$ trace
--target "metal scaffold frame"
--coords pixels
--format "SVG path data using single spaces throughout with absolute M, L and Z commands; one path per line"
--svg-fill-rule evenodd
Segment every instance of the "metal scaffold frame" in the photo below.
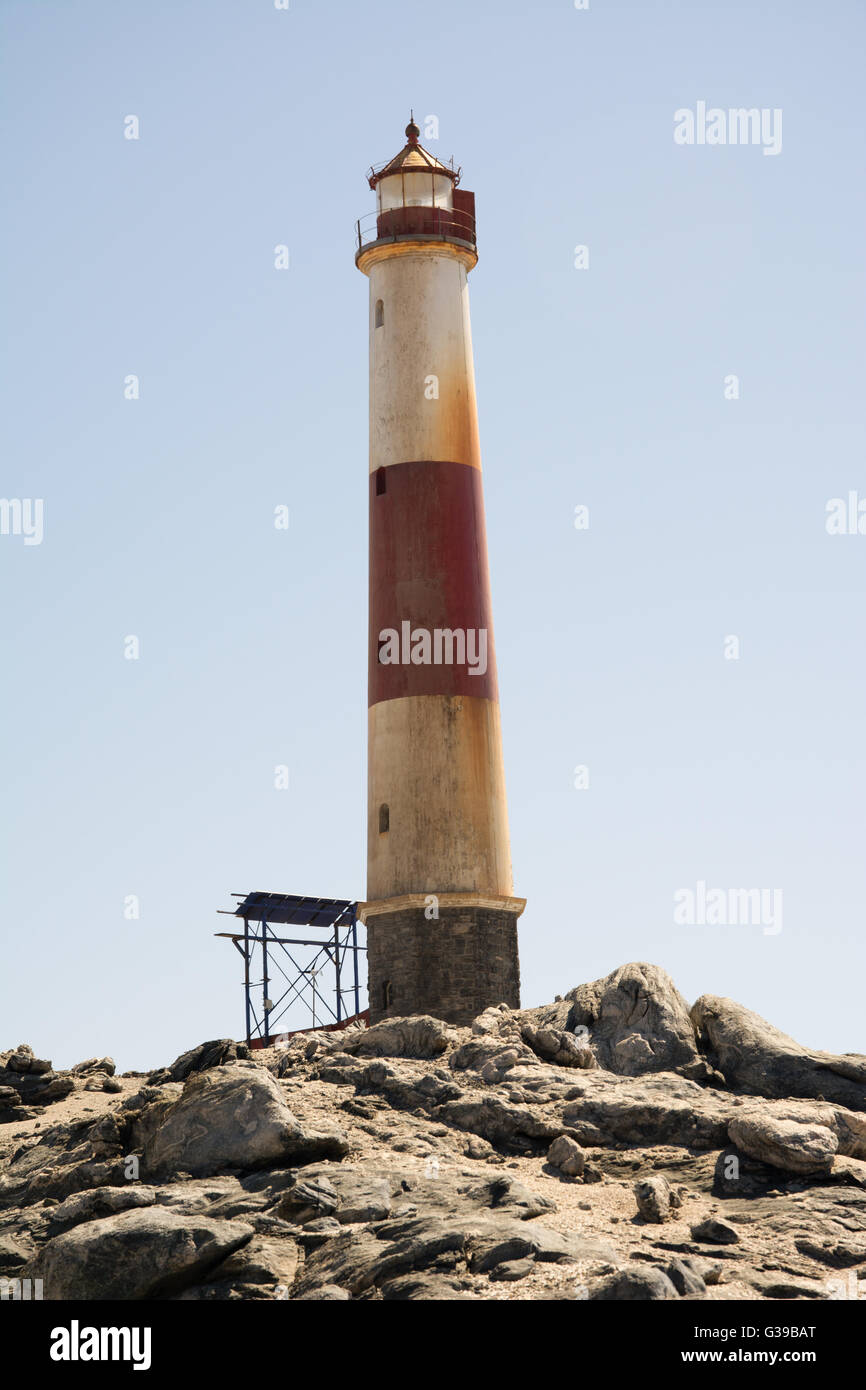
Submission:
M 253 1047 L 266 1047 L 291 1034 L 275 1034 L 274 1026 L 293 1004 L 301 1001 L 312 1014 L 312 1028 L 338 1029 L 361 1015 L 359 953 L 367 949 L 358 943 L 357 901 L 256 892 L 231 895 L 239 901 L 235 909 L 217 911 L 243 920 L 243 932 L 215 932 L 216 936 L 230 940 L 244 960 L 244 979 L 246 1042 Z M 325 929 L 325 938 L 289 938 L 275 933 L 273 927 L 287 925 Z M 333 971 L 335 1008 L 316 984 L 318 974 Z M 282 994 L 274 1000 L 269 995 L 273 969 L 286 981 Z M 252 979 L 254 956 L 261 950 L 262 973 L 260 981 Z M 261 1018 L 255 1006 L 252 993 L 261 987 Z M 354 1010 L 347 1014 L 343 1001 L 343 995 L 351 996 Z M 296 959 L 289 947 L 302 948 L 308 956 Z M 343 986 L 348 962 L 351 984 Z M 291 975 L 280 962 L 284 956 L 290 964 Z M 317 1020 L 317 1005 L 322 1016 Z

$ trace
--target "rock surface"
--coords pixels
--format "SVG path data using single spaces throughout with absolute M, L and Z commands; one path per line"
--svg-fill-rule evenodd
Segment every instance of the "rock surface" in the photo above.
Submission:
M 691 1020 L 711 1059 L 730 1085 L 752 1094 L 769 1097 L 807 1097 L 836 1102 L 853 1110 L 866 1111 L 866 1056 L 855 1054 L 839 1056 L 807 1049 L 751 1011 L 728 999 L 712 995 L 702 995 L 691 1009 Z
M 271 1075 L 253 1061 L 239 1061 L 192 1074 L 180 1098 L 158 1117 L 158 1123 L 144 1144 L 144 1160 L 149 1172 L 165 1174 L 177 1170 L 196 1175 L 211 1174 L 226 1168 L 253 1169 L 330 1155 L 339 1156 L 346 1152 L 347 1144 L 336 1127 L 330 1134 L 305 1131 L 289 1109 L 283 1094 Z
M 111 1058 L 90 1058 L 64 1074 L 23 1044 L 0 1055 L 0 1276 L 42 1278 L 46 1299 L 313 1300 L 317 1301 L 823 1299 L 866 1284 L 866 1090 L 862 1059 L 809 1052 L 736 1004 L 705 995 L 691 1011 L 663 970 L 638 962 L 537 1009 L 489 1008 L 466 1028 L 429 1018 L 391 1019 L 372 1028 L 300 1034 L 278 1049 L 254 1053 L 226 1038 L 204 1043 L 149 1075 L 116 1076 Z

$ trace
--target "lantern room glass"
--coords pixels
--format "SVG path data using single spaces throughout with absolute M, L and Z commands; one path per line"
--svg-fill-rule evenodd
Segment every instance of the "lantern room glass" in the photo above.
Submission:
M 382 178 L 377 185 L 377 197 L 379 214 L 403 207 L 434 207 L 452 210 L 452 179 L 446 175 L 435 173 L 431 170 L 405 170 L 399 173 Z

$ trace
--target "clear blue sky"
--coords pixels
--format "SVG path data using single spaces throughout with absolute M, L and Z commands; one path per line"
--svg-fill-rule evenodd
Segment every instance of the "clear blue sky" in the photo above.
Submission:
M 534 1005 L 634 958 L 663 964 L 690 1000 L 705 991 L 733 996 L 812 1046 L 863 1051 L 866 536 L 828 536 L 825 503 L 866 485 L 863 445 L 863 11 L 858 3 L 592 3 L 581 13 L 567 0 L 359 4 L 261 0 L 5 1 L 3 277 L 12 338 L 2 377 L 3 496 L 45 499 L 44 543 L 2 535 L 3 788 L 2 1047 L 25 1040 L 61 1065 L 110 1050 L 122 1067 L 154 1067 L 204 1038 L 242 1033 L 240 958 L 214 936 L 232 891 L 265 890 L 363 897 L 365 877 L 367 282 L 353 266 L 353 222 L 372 207 L 364 171 L 398 151 L 409 110 L 440 119 L 435 154 L 458 161 L 478 203 L 480 262 L 470 281 L 516 892 L 529 900 L 520 928 L 524 1003 Z M 783 152 L 674 144 L 674 111 L 702 102 L 783 110 Z M 717 888 L 782 888 L 784 929 L 675 925 L 673 894 L 702 880 Z M 273 789 L 274 765 L 290 766 L 290 790 Z M 273 508 L 290 506 L 289 532 L 274 530 Z M 290 270 L 273 269 L 276 244 L 290 246 Z M 126 375 L 140 376 L 140 400 L 123 399 Z M 590 767 L 589 789 L 573 788 L 574 765 Z M 140 660 L 123 659 L 128 634 L 140 637 Z M 729 634 L 740 637 L 740 661 L 723 659 Z M 139 116 L 140 140 L 123 139 L 127 115 Z M 577 504 L 590 507 L 589 531 L 573 527 Z M 140 920 L 123 918 L 128 894 L 140 897 Z M 577 243 L 590 249 L 589 269 L 573 268 Z M 727 375 L 739 376 L 740 399 L 724 399 Z

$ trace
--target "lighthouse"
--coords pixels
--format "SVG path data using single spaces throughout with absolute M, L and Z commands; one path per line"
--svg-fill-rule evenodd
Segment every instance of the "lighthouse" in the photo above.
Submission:
M 513 890 L 469 310 L 468 275 L 477 262 L 474 195 L 460 186 L 460 170 L 441 162 L 419 144 L 420 128 L 410 119 L 400 153 L 367 176 L 377 207 L 358 227 L 356 265 L 369 279 L 369 608 L 367 900 L 359 911 L 367 926 L 370 1021 L 422 1013 L 464 1024 L 491 1004 L 519 1005 L 517 920 L 526 903 Z

